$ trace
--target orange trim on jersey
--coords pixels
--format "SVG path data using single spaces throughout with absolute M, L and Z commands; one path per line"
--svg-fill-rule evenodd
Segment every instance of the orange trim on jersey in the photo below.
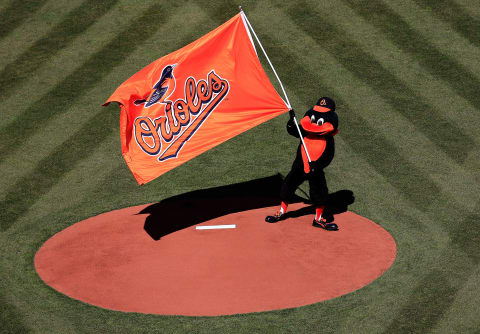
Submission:
M 314 136 L 310 137 L 308 136 L 304 138 L 305 147 L 306 145 L 310 157 L 313 162 L 319 159 L 325 151 L 327 143 L 325 137 Z M 304 169 L 305 173 L 310 173 L 310 168 L 306 154 L 302 144 L 301 149 L 302 158 L 304 165 Z

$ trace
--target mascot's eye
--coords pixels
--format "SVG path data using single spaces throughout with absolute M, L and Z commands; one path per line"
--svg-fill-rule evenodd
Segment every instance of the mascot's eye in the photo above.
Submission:
M 324 124 L 324 120 L 325 119 L 321 118 L 316 122 L 318 124 L 316 125 L 320 125 L 319 126 Z
M 310 119 L 311 123 L 315 123 L 315 117 L 313 114 Z

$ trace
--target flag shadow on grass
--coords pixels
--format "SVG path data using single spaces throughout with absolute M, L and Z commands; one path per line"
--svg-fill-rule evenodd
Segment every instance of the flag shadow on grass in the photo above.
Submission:
M 153 240 L 158 240 L 167 235 L 212 219 L 233 213 L 279 205 L 280 201 L 279 197 L 280 189 L 283 179 L 281 174 L 235 184 L 193 191 L 168 198 L 143 209 L 137 214 L 150 214 L 146 217 L 144 228 Z M 353 193 L 347 190 L 343 190 L 329 195 L 329 203 L 332 208 L 332 214 L 346 211 L 349 204 L 353 203 Z M 297 217 L 308 214 L 314 211 L 314 207 L 310 206 L 296 211 L 289 212 L 288 217 Z M 306 199 L 295 195 L 291 203 L 310 202 Z

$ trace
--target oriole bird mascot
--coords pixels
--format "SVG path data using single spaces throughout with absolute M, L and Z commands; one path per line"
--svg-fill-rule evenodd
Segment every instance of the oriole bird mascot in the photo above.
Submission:
M 310 190 L 310 198 L 315 208 L 315 217 L 313 221 L 313 226 L 322 228 L 329 231 L 334 231 L 338 230 L 338 226 L 333 222 L 333 215 L 324 212 L 328 194 L 328 189 L 325 177 L 324 170 L 331 162 L 334 156 L 334 136 L 338 131 L 338 117 L 335 111 L 335 103 L 330 97 L 323 97 L 318 100 L 315 106 L 306 112 L 297 128 L 294 111 L 290 109 L 290 119 L 287 124 L 287 130 L 290 135 L 299 138 L 300 134 L 300 130 L 303 140 L 298 147 L 296 156 L 291 169 L 283 182 L 280 193 L 281 205 L 279 210 L 272 216 L 267 216 L 265 220 L 270 223 L 275 223 L 285 218 L 289 202 L 292 198 L 299 185 L 308 179 Z M 307 148 L 307 152 L 305 151 L 304 144 Z

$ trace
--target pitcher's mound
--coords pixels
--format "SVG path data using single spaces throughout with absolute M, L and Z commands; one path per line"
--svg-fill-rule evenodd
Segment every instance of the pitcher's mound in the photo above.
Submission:
M 230 214 L 204 222 L 198 225 L 237 225 L 231 229 L 198 230 L 192 226 L 154 240 L 144 231 L 145 215 L 139 213 L 148 205 L 142 205 L 102 214 L 77 223 L 55 235 L 42 246 L 35 257 L 35 266 L 39 275 L 48 285 L 72 298 L 104 308 L 120 311 L 172 315 L 212 316 L 265 311 L 302 306 L 341 296 L 365 286 L 384 273 L 393 263 L 396 253 L 396 246 L 392 236 L 377 224 L 352 212 L 346 212 L 335 217 L 340 231 L 327 231 L 311 226 L 313 215 L 292 218 L 273 224 L 264 223 L 264 217 L 276 211 L 276 207 L 264 208 Z M 292 204 L 289 209 L 300 209 L 305 204 Z

